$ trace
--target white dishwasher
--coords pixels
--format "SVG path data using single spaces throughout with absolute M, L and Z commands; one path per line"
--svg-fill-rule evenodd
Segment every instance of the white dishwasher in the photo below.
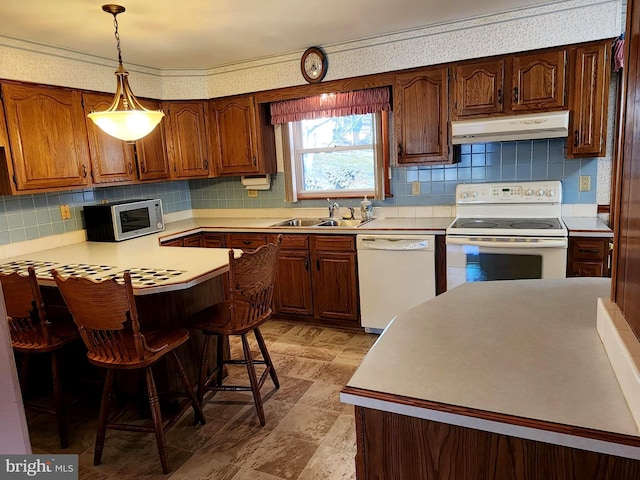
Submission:
M 431 235 L 357 235 L 358 272 L 361 316 L 361 324 L 368 333 L 381 333 L 395 316 L 435 297 L 435 237 Z

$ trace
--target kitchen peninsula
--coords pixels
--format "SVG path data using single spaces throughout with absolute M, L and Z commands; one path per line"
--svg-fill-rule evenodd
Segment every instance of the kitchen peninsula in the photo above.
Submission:
M 640 476 L 640 432 L 631 415 L 596 330 L 596 298 L 609 296 L 609 279 L 581 278 L 556 280 L 523 280 L 464 284 L 397 317 L 379 339 L 341 393 L 342 401 L 356 406 L 357 458 L 358 479 L 466 479 L 479 478 L 546 480 L 556 478 L 581 480 L 588 478 L 624 480 Z

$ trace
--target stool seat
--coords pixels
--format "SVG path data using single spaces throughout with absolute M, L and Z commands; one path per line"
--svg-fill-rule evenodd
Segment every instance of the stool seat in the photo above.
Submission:
M 202 310 L 190 317 L 189 324 L 191 328 L 202 330 L 205 334 L 214 335 L 239 335 L 248 333 L 268 319 L 271 315 L 272 311 L 270 307 L 263 312 L 260 319 L 244 327 L 237 327 L 234 318 L 235 315 L 246 317 L 249 313 L 252 307 L 249 303 L 243 301 L 231 300 L 225 300 Z

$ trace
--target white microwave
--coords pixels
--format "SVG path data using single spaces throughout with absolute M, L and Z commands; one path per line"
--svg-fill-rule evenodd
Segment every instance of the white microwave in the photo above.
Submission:
M 84 207 L 84 216 L 88 241 L 109 242 L 120 241 L 165 230 L 161 199 L 153 199 L 151 200 L 131 200 L 105 203 L 94 205 L 88 205 Z

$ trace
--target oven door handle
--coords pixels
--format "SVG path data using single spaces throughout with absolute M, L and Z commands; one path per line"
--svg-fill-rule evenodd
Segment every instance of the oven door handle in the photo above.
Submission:
M 447 244 L 474 246 L 483 247 L 518 248 L 549 248 L 554 247 L 567 248 L 567 238 L 539 238 L 517 237 L 454 237 L 447 235 L 446 240 Z

